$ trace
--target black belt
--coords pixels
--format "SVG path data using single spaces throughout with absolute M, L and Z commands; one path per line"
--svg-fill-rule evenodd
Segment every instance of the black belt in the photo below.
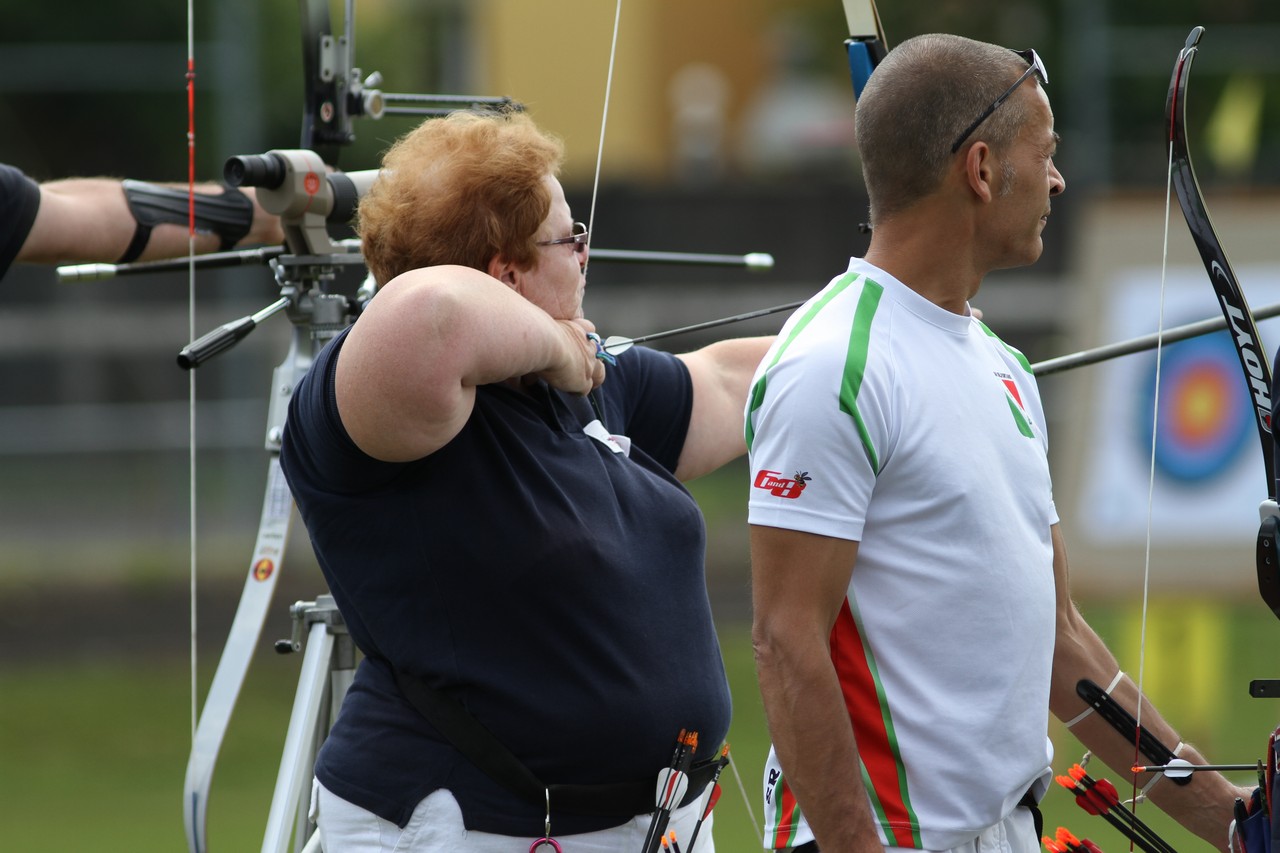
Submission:
M 540 805 L 545 804 L 545 797 L 548 792 L 553 810 L 593 816 L 632 816 L 652 813 L 655 809 L 657 773 L 653 778 L 624 783 L 611 783 L 592 785 L 552 784 L 545 786 L 546 793 L 540 788 L 535 801 Z M 693 764 L 687 774 L 689 779 L 688 791 L 679 805 L 684 806 L 696 801 L 709 783 L 717 767 L 718 757 Z
M 657 772 L 650 778 L 628 782 L 583 785 L 573 784 L 543 783 L 456 699 L 430 686 L 420 678 L 395 670 L 397 683 L 403 695 L 448 741 L 480 770 L 511 792 L 540 809 L 550 807 L 553 811 L 600 817 L 631 816 L 652 813 L 656 808 Z M 710 781 L 718 763 L 718 756 L 693 764 L 688 773 L 689 786 L 680 806 L 695 802 Z
M 1038 801 L 1034 793 L 1035 786 L 1034 783 L 1023 795 L 1018 804 L 1019 807 L 1024 807 L 1030 810 L 1032 814 L 1036 833 L 1036 838 L 1040 839 L 1043 835 L 1044 822 L 1043 815 L 1038 806 Z

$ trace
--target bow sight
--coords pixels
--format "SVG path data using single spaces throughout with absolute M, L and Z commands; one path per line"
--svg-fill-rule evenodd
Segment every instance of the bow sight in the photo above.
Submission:
M 378 119 L 386 115 L 439 116 L 459 108 L 486 109 L 500 111 L 522 111 L 524 107 L 508 97 L 490 97 L 385 93 L 376 88 L 383 80 L 376 70 L 361 81 L 362 70 L 354 65 L 354 35 L 355 19 L 354 0 L 345 0 L 345 34 L 335 37 L 332 32 L 328 0 L 299 0 L 303 38 L 302 49 L 305 87 L 301 147 L 318 152 L 326 164 L 336 165 L 339 148 L 354 141 L 353 119 L 362 116 Z

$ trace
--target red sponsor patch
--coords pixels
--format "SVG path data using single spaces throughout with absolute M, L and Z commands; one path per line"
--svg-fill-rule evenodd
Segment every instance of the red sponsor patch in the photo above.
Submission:
M 792 478 L 785 478 L 779 471 L 761 470 L 757 475 L 754 481 L 753 487 L 769 491 L 772 496 L 791 499 L 798 498 L 811 478 L 807 472 L 797 472 Z

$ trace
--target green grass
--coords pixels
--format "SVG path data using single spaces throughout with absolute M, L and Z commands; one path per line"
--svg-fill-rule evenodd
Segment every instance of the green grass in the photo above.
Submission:
M 163 663 L 40 663 L 0 671 L 0 848 L 28 853 L 91 848 L 99 853 L 185 850 L 180 801 L 190 736 L 189 677 L 185 661 Z M 1248 679 L 1280 675 L 1271 650 L 1279 626 L 1260 604 L 1236 605 L 1198 599 L 1157 603 L 1151 611 L 1144 675 L 1146 689 L 1186 738 L 1200 744 L 1213 760 L 1250 763 L 1260 757 L 1280 711 L 1272 702 L 1247 698 Z M 218 853 L 259 849 L 300 661 L 264 653 L 256 660 L 235 715 L 214 779 L 209 814 L 209 844 Z M 760 819 L 760 774 L 767 742 L 745 624 L 722 625 L 726 662 L 735 697 L 735 719 L 728 739 L 756 819 Z M 723 853 L 758 849 L 758 836 L 732 771 L 726 769 L 716 823 L 717 848 Z M 1063 825 L 1114 853 L 1129 847 L 1101 818 L 1087 816 L 1062 790 L 1054 790 L 1045 805 L 1048 829 Z M 1138 671 L 1135 606 L 1098 604 L 1085 610 L 1134 675 Z M 1142 817 L 1159 828 L 1179 851 L 1204 849 L 1204 844 L 1169 825 L 1153 807 L 1145 807 Z M 1054 769 L 1060 773 L 1081 756 L 1081 747 L 1055 726 L 1058 755 Z M 1093 775 L 1124 781 L 1094 765 Z
M 17 851 L 59 851 L 89 848 L 102 853 L 185 850 L 181 805 L 183 781 L 190 742 L 190 669 L 182 662 L 152 665 L 98 664 L 41 665 L 0 674 L 0 848 Z M 259 849 L 292 698 L 294 668 L 265 654 L 254 665 L 221 757 L 210 803 L 210 839 L 216 850 L 231 851 Z

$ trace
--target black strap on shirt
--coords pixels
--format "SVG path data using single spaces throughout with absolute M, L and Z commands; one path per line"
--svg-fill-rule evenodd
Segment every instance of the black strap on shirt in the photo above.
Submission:
M 544 809 L 550 800 L 551 810 L 600 817 L 628 817 L 650 813 L 655 810 L 657 773 L 651 778 L 630 782 L 587 785 L 544 783 L 456 699 L 430 686 L 420 678 L 395 670 L 397 685 L 405 697 L 459 752 L 492 779 L 527 802 Z M 718 762 L 715 757 L 692 765 L 690 770 L 688 791 L 680 806 L 696 801 L 713 776 Z

